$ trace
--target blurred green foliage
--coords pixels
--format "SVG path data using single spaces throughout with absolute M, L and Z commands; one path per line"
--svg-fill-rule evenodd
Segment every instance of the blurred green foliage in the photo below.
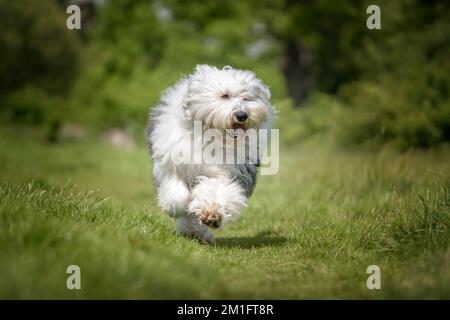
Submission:
M 379 144 L 389 142 L 402 149 L 413 147 L 429 147 L 438 143 L 450 141 L 450 34 L 449 5 L 437 1 L 429 3 L 409 1 L 383 3 L 383 31 L 375 37 L 366 37 L 363 42 L 363 48 L 355 53 L 355 60 L 364 76 L 351 83 L 343 84 L 340 91 L 346 116 L 342 120 L 342 137 L 345 142 L 352 143 L 374 142 Z
M 1 28 L 0 39 L 1 60 L 0 69 L 0 93 L 5 93 L 22 88 L 28 85 L 36 87 L 50 94 L 63 94 L 70 88 L 70 84 L 76 75 L 78 69 L 77 58 L 80 45 L 78 38 L 75 34 L 67 31 L 65 19 L 65 15 L 54 1 L 38 1 L 28 0 L 14 1 L 0 0 L 0 24 Z
M 86 111 L 80 115 L 87 115 L 92 122 L 108 126 L 112 125 L 138 127 L 143 125 L 149 107 L 157 103 L 161 92 L 184 75 L 191 73 L 197 63 L 207 63 L 221 66 L 230 65 L 254 70 L 269 83 L 279 97 L 285 95 L 283 79 L 276 65 L 271 62 L 275 48 L 258 59 L 251 58 L 244 53 L 249 43 L 265 36 L 255 36 L 251 29 L 254 21 L 243 18 L 252 16 L 246 7 L 237 3 L 226 2 L 222 5 L 216 1 L 191 2 L 185 3 L 169 1 L 164 5 L 160 2 L 119 0 L 107 2 L 101 11 L 97 27 L 92 33 L 91 51 L 90 56 L 95 55 L 96 59 L 88 59 L 87 64 L 78 80 L 73 92 L 73 102 Z
M 294 144 L 314 136 L 334 142 L 341 146 L 356 146 L 365 145 L 376 148 L 387 143 L 401 149 L 430 147 L 450 140 L 450 40 L 449 4 L 444 1 L 427 2 L 419 0 L 377 1 L 381 9 L 382 30 L 367 30 L 366 25 L 368 1 L 340 0 L 331 3 L 323 0 L 303 2 L 285 0 L 241 1 L 111 0 L 98 7 L 92 21 L 82 21 L 82 31 L 67 30 L 65 24 L 65 2 L 52 0 L 11 2 L 0 0 L 0 53 L 2 62 L 0 70 L 0 119 L 19 123 L 36 124 L 50 128 L 49 135 L 53 135 L 58 123 L 69 121 L 78 122 L 95 129 L 118 126 L 142 132 L 149 107 L 157 102 L 162 91 L 184 75 L 190 73 L 197 63 L 206 63 L 221 66 L 230 65 L 255 71 L 272 89 L 274 105 L 280 110 L 278 123 L 283 143 Z M 300 99 L 308 97 L 302 108 L 298 108 Z
M 3 122 L 24 123 L 28 125 L 41 125 L 47 132 L 48 138 L 53 139 L 61 118 L 67 111 L 67 104 L 65 100 L 68 96 L 79 69 L 79 53 L 81 49 L 80 39 L 74 34 L 67 31 L 65 14 L 54 1 L 36 1 L 30 0 L 14 1 L 0 0 L 0 116 Z
M 297 117 L 298 128 L 288 129 L 288 141 L 295 143 L 296 138 L 303 139 L 319 133 L 329 133 L 326 137 L 341 146 L 365 146 L 377 148 L 384 144 L 390 144 L 400 150 L 411 148 L 426 148 L 450 141 L 450 21 L 448 17 L 450 12 L 448 3 L 439 1 L 427 2 L 404 0 L 395 2 L 389 1 L 381 1 L 377 4 L 382 8 L 382 29 L 378 31 L 366 30 L 355 38 L 358 43 L 348 54 L 347 62 L 351 62 L 352 66 L 346 66 L 343 70 L 354 71 L 353 75 L 345 81 L 339 83 L 337 96 L 332 98 L 322 95 L 311 95 L 308 105 Z M 295 116 L 296 110 L 292 107 L 283 106 L 286 115 L 281 118 L 283 127 Z M 342 60 L 342 55 L 337 54 L 338 58 Z

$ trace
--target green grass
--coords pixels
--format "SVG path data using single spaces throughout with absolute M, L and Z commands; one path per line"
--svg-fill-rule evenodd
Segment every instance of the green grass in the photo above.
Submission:
M 450 150 L 397 153 L 386 150 L 377 153 L 349 151 L 345 152 L 310 145 L 282 151 L 279 175 L 261 177 L 250 203 L 241 220 L 216 233 L 218 240 L 217 246 L 204 246 L 192 240 L 175 237 L 173 221 L 160 212 L 156 204 L 155 189 L 151 183 L 151 163 L 143 145 L 134 151 L 125 151 L 112 148 L 94 139 L 87 142 L 66 142 L 52 145 L 44 144 L 30 134 L 4 129 L 0 137 L 0 298 L 211 298 L 355 298 L 360 299 L 419 298 L 450 298 Z M 80 265 L 82 290 L 67 290 L 66 285 L 66 267 L 72 264 Z M 379 265 L 382 273 L 382 290 L 368 290 L 366 268 L 373 264 Z

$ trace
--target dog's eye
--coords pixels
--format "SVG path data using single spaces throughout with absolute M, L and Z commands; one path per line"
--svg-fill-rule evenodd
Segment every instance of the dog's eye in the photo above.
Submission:
M 223 99 L 230 99 L 231 98 L 230 94 L 224 94 L 220 97 Z

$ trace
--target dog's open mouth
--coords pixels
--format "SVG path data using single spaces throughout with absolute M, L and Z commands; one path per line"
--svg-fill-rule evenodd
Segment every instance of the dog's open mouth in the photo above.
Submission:
M 238 138 L 240 133 L 246 133 L 244 132 L 248 129 L 246 125 L 241 123 L 234 123 L 231 128 L 227 128 L 226 130 L 226 134 L 235 139 Z
M 248 129 L 247 128 L 245 124 L 238 123 L 234 123 L 232 127 L 233 130 L 235 131 L 239 129 L 243 130 L 244 132 Z

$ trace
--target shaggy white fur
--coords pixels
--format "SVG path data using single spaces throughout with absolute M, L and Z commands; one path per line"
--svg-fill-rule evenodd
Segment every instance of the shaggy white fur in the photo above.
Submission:
M 221 227 L 228 221 L 238 218 L 245 207 L 256 182 L 256 163 L 230 164 L 197 162 L 187 163 L 184 156 L 191 155 L 196 160 L 211 141 L 194 135 L 194 121 L 201 121 L 203 131 L 211 129 L 223 134 L 233 130 L 246 132 L 250 129 L 270 129 L 274 114 L 274 110 L 270 103 L 270 91 L 251 71 L 237 70 L 227 66 L 222 69 L 206 65 L 198 65 L 193 74 L 186 77 L 163 93 L 160 104 L 151 109 L 147 137 L 153 162 L 153 176 L 157 189 L 159 206 L 176 220 L 177 233 L 198 238 L 209 243 L 214 243 L 214 236 L 208 231 L 208 227 Z M 193 147 L 196 139 L 200 139 L 200 150 Z M 244 139 L 235 139 L 232 143 L 249 143 Z

